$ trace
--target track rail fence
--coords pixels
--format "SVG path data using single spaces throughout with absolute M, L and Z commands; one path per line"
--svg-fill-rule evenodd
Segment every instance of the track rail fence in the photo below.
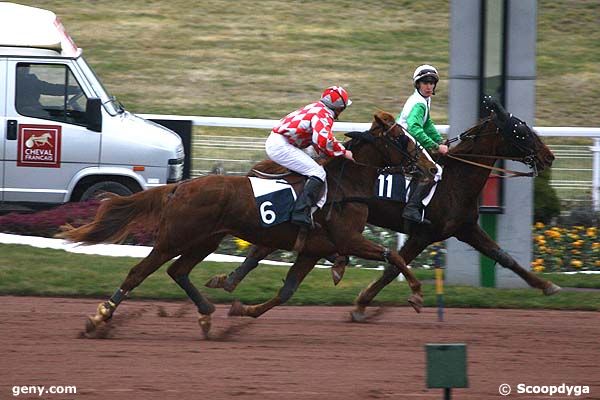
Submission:
M 141 114 L 142 117 L 149 119 L 188 121 L 195 127 L 235 128 L 236 134 L 217 134 L 194 131 L 190 152 L 192 177 L 211 173 L 244 174 L 257 162 L 265 158 L 264 143 L 269 132 L 279 120 L 215 117 Z M 577 204 L 591 204 L 596 211 L 600 211 L 600 128 L 560 127 L 533 127 L 540 136 L 564 138 L 564 144 L 553 144 L 549 146 L 557 157 L 552 169 L 551 185 L 557 192 L 561 200 Z M 335 122 L 334 132 L 363 131 L 369 129 L 371 123 Z M 264 130 L 264 135 L 257 136 L 238 134 L 239 129 Z M 589 144 L 568 144 L 574 139 L 589 139 Z M 437 125 L 438 130 L 445 135 L 449 130 L 449 125 Z

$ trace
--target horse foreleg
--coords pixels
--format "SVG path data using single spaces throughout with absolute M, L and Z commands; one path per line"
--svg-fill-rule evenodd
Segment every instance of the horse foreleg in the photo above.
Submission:
M 247 274 L 257 267 L 260 261 L 277 249 L 267 247 L 252 245 L 243 263 L 227 275 L 223 274 L 214 276 L 205 283 L 205 286 L 211 288 L 222 288 L 228 292 L 233 292 L 239 283 L 244 279 Z
M 532 287 L 542 290 L 545 295 L 551 295 L 559 292 L 562 289 L 557 285 L 536 275 L 520 266 L 509 254 L 499 247 L 497 243 L 482 229 L 477 225 L 472 225 L 456 234 L 456 238 L 468 244 L 486 256 L 492 259 L 498 263 L 503 267 L 511 270 L 519 276 Z
M 96 330 L 102 324 L 111 319 L 113 314 L 120 303 L 124 300 L 128 293 L 144 281 L 147 277 L 158 269 L 167 261 L 174 257 L 174 254 L 167 254 L 154 248 L 149 255 L 133 267 L 129 272 L 126 278 L 119 288 L 115 292 L 107 301 L 99 304 L 95 315 L 89 316 L 86 322 L 86 332 L 90 333 Z
M 229 316 L 248 316 L 256 318 L 273 308 L 286 302 L 290 299 L 306 276 L 314 267 L 320 257 L 308 256 L 301 253 L 297 257 L 296 261 L 288 271 L 283 287 L 279 290 L 276 296 L 266 302 L 256 305 L 244 305 L 239 302 L 235 302 L 232 306 L 229 312 Z
M 423 295 L 421 291 L 421 283 L 406 265 L 416 258 L 416 256 L 420 254 L 427 245 L 418 241 L 410 236 L 399 253 L 401 259 L 403 263 L 398 267 L 391 265 L 386 266 L 381 276 L 360 292 L 355 301 L 356 306 L 354 310 L 351 314 L 353 322 L 361 322 L 365 321 L 365 310 L 374 298 L 378 295 L 380 291 L 398 277 L 399 273 L 403 274 L 408 284 L 412 291 L 412 295 L 408 299 L 408 303 L 414 308 L 416 312 L 420 312 L 423 305 Z

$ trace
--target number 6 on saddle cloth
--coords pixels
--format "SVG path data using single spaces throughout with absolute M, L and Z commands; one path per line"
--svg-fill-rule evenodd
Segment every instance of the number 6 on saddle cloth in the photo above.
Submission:
M 260 220 L 262 227 L 269 227 L 277 225 L 281 223 L 290 221 L 291 215 L 297 196 L 292 186 L 284 180 L 274 180 L 249 177 L 255 198 Z

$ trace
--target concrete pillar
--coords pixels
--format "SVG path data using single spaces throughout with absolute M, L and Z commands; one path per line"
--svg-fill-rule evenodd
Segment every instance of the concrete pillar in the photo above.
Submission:
M 537 0 L 509 0 L 506 11 L 508 19 L 507 32 L 506 57 L 505 104 L 507 110 L 513 113 L 526 122 L 530 126 L 534 125 L 535 106 L 536 46 Z M 512 178 L 504 181 L 504 195 L 505 213 L 499 216 L 497 238 L 499 245 L 510 253 L 522 267 L 529 269 L 531 261 L 532 249 L 531 227 L 533 222 L 533 178 Z M 499 267 L 496 272 L 497 287 L 525 287 L 528 285 L 512 272 Z M 526 168 L 523 164 L 509 161 L 505 164 L 508 169 L 522 170 Z
M 449 120 L 450 130 L 448 136 L 454 137 L 476 124 L 479 117 L 480 46 L 480 35 L 481 0 L 453 0 L 450 7 L 451 14 L 450 31 L 450 55 L 449 110 Z M 479 253 L 467 245 L 451 237 L 446 243 L 447 249 L 447 268 L 446 279 L 449 284 L 457 284 L 479 286 Z
M 481 75 L 481 25 L 483 0 L 453 0 L 451 4 L 449 112 L 450 138 L 455 136 L 476 123 L 479 117 Z M 505 78 L 504 83 L 505 107 L 533 127 L 535 104 L 535 60 L 537 0 L 506 0 Z M 532 251 L 531 229 L 533 210 L 533 181 L 529 178 L 513 178 L 504 181 L 504 213 L 496 216 L 497 242 L 525 268 L 529 268 Z M 447 283 L 480 286 L 480 253 L 453 238 L 447 242 Z M 522 287 L 527 286 L 517 275 L 498 266 L 495 272 L 495 283 L 497 287 Z M 508 162 L 504 165 L 510 169 L 522 170 L 527 167 L 520 163 Z

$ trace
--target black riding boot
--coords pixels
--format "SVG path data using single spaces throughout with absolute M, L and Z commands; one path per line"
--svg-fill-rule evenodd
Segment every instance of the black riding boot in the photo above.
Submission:
M 305 183 L 304 190 L 296 201 L 291 217 L 291 222 L 297 225 L 312 227 L 313 222 L 311 212 L 312 207 L 316 205 L 319 199 L 324 183 L 318 177 L 310 176 Z
M 420 181 L 412 193 L 404 209 L 402 216 L 403 218 L 412 222 L 426 224 L 430 224 L 429 220 L 423 218 L 423 213 L 424 207 L 422 201 L 429 193 L 432 188 L 435 184 L 435 181 L 431 180 Z

